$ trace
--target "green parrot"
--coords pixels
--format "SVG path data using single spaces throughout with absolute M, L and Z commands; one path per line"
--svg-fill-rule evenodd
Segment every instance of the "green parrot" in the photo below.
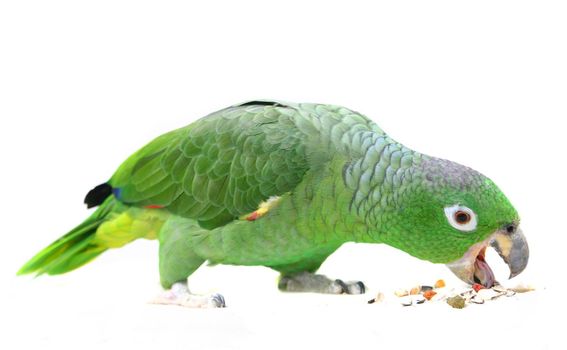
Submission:
M 510 267 L 510 279 L 526 269 L 529 254 L 527 242 L 519 227 L 519 214 L 496 185 L 477 171 L 453 162 L 418 153 L 391 139 L 372 121 L 361 114 L 340 106 L 303 103 L 299 104 L 260 100 L 235 105 L 213 113 L 179 129 L 161 135 L 129 157 L 106 182 L 93 188 L 84 198 L 88 208 L 99 206 L 85 221 L 41 251 L 21 268 L 17 274 L 62 274 L 80 267 L 108 249 L 120 247 L 138 238 L 158 239 L 160 281 L 165 291 L 156 302 L 194 307 L 224 307 L 226 302 L 220 294 L 201 296 L 192 294 L 187 287 L 187 278 L 204 263 L 265 266 L 280 272 L 279 289 L 283 291 L 359 294 L 366 291 L 363 283 L 331 279 L 315 273 L 325 259 L 346 242 L 384 243 L 420 259 L 445 264 L 463 281 L 490 287 L 496 283 L 494 274 L 484 258 L 486 248 L 491 245 Z

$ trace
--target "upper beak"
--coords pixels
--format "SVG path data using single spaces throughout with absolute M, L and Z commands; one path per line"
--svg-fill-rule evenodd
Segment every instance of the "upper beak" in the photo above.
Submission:
M 521 230 L 514 225 L 507 225 L 507 226 L 495 232 L 484 241 L 473 245 L 462 258 L 454 262 L 447 264 L 453 273 L 462 280 L 470 284 L 479 283 L 489 288 L 493 286 L 496 282 L 493 272 L 484 259 L 485 250 L 488 245 L 492 246 L 505 262 L 508 266 L 510 270 L 510 279 L 520 274 L 526 268 L 529 258 L 529 249 L 526 239 Z
M 496 251 L 509 267 L 510 271 L 509 280 L 522 272 L 527 266 L 529 258 L 529 248 L 525 237 L 522 231 L 519 229 L 500 230 L 494 234 L 490 244 Z

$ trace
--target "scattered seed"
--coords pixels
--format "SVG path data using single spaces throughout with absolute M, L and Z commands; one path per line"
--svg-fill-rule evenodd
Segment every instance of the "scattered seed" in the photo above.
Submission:
M 439 280 L 437 280 L 434 285 L 435 288 L 440 288 L 445 287 L 445 281 L 441 279 Z
M 425 299 L 430 300 L 438 293 L 433 290 L 428 290 L 424 292 L 423 295 Z
M 459 309 L 463 309 L 465 306 L 465 299 L 462 297 L 458 295 L 456 296 L 454 296 L 447 299 L 447 302 L 451 307 Z
M 368 304 L 379 303 L 380 303 L 384 300 L 385 296 L 382 292 L 378 292 L 375 298 L 372 299 L 368 301 Z
M 487 301 L 494 300 L 503 296 L 511 297 L 519 293 L 523 293 L 535 290 L 534 286 L 526 284 L 520 284 L 512 288 L 507 288 L 499 284 L 497 284 L 491 288 L 487 288 L 478 283 L 473 284 L 472 287 L 464 288 L 447 288 L 444 281 L 440 279 L 435 282 L 434 286 L 420 285 L 414 287 L 410 289 L 399 289 L 394 292 L 403 306 L 410 306 L 416 304 L 422 304 L 426 301 L 430 301 L 434 302 L 441 301 L 446 301 L 452 308 L 463 309 L 468 303 L 479 304 L 483 304 Z M 384 293 L 378 292 L 375 298 L 368 300 L 368 304 L 380 303 L 384 301 L 385 297 Z
M 467 300 L 468 300 L 473 297 L 476 293 L 475 290 L 471 289 L 460 293 L 459 295 Z
M 501 292 L 507 292 L 508 290 L 502 286 L 500 285 L 496 285 L 492 288 L 494 291 Z
M 484 299 L 483 299 L 478 296 L 475 296 L 471 298 L 470 301 L 471 302 L 475 304 L 484 304 Z
M 411 306 L 412 304 L 412 299 L 408 296 L 403 296 L 401 300 L 401 304 L 404 306 Z
M 409 292 L 406 290 L 401 289 L 396 291 L 395 290 L 394 294 L 399 297 L 403 297 L 409 295 Z

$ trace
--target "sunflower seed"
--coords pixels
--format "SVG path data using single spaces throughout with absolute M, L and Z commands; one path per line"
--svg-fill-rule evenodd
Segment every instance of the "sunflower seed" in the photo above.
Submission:
M 404 306 L 411 306 L 413 302 L 412 303 L 412 298 L 408 296 L 405 296 L 401 298 L 401 304 Z
M 479 297 L 480 296 L 475 296 L 470 299 L 471 304 L 472 303 L 477 304 L 484 304 L 485 300 Z
M 375 298 L 372 299 L 368 301 L 368 304 L 379 303 L 380 303 L 384 300 L 385 296 L 382 292 L 378 292 Z
M 507 292 L 508 290 L 504 287 L 500 285 L 495 285 L 492 289 L 497 292 Z

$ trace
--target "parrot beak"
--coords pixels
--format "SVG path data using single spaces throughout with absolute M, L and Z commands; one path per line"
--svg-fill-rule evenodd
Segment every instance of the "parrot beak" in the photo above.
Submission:
M 529 258 L 529 248 L 525 237 L 519 228 L 511 232 L 505 230 L 496 232 L 490 244 L 497 252 L 509 267 L 510 271 L 509 280 L 522 272 L 527 266 Z
M 496 283 L 497 283 L 492 270 L 485 260 L 485 253 L 486 249 L 489 245 L 494 248 L 510 269 L 509 279 L 514 277 L 521 273 L 526 267 L 529 259 L 529 249 L 526 239 L 521 230 L 514 225 L 507 225 L 506 227 L 495 232 L 484 241 L 473 245 L 462 258 L 447 265 L 452 272 L 463 281 L 470 284 L 479 283 L 490 289 Z

